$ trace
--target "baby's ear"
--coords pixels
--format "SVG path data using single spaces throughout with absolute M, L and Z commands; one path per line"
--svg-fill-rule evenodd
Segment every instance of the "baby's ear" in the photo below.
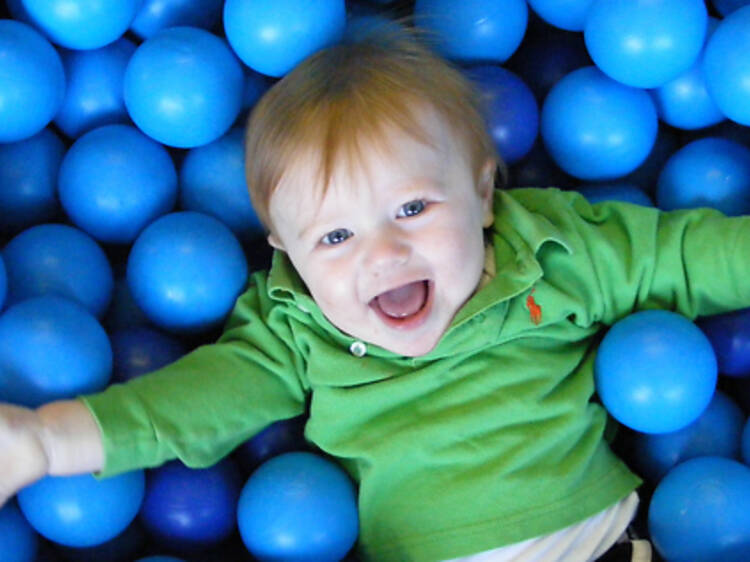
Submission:
M 280 251 L 284 251 L 284 248 L 282 244 L 275 234 L 271 233 L 269 233 L 267 237 L 267 240 L 270 245 L 275 249 Z
M 495 177 L 497 170 L 497 162 L 493 159 L 489 159 L 482 167 L 479 178 L 478 191 L 481 199 L 483 211 L 483 227 L 488 228 L 493 224 L 494 220 L 493 203 L 494 199 Z

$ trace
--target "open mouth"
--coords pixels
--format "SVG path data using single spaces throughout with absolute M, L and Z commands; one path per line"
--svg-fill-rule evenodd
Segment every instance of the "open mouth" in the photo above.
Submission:
M 421 325 L 427 317 L 432 305 L 433 290 L 432 283 L 427 280 L 420 280 L 400 286 L 380 294 L 371 300 L 369 305 L 388 326 L 397 329 L 413 329 Z

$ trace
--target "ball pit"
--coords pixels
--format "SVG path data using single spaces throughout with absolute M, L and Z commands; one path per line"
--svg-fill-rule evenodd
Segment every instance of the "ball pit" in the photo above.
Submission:
M 263 233 L 248 199 L 243 175 L 242 128 L 246 113 L 271 84 L 320 47 L 393 23 L 393 16 L 412 16 L 401 1 L 209 0 L 6 0 L 12 20 L 0 20 L 0 75 L 14 77 L 0 82 L 0 235 L 4 236 L 0 272 L 0 399 L 33 405 L 102 388 L 110 379 L 127 380 L 175 360 L 191 348 L 212 340 L 247 278 L 247 256 L 256 254 Z M 495 91 L 497 147 L 510 165 L 511 185 L 550 186 L 580 190 L 590 201 L 625 200 L 645 205 L 653 192 L 661 209 L 678 209 L 707 204 L 733 215 L 750 214 L 750 60 L 748 56 L 749 0 L 569 0 L 415 1 L 414 20 L 447 56 L 470 74 L 481 75 L 487 91 Z M 640 518 L 649 510 L 649 533 L 659 554 L 667 559 L 744 560 L 750 545 L 750 526 L 746 507 L 750 490 L 747 466 L 750 462 L 750 422 L 728 392 L 750 396 L 748 310 L 699 320 L 716 354 L 721 390 L 712 395 L 716 374 L 703 376 L 684 386 L 689 404 L 650 406 L 635 421 L 620 413 L 628 391 L 610 391 L 600 380 L 598 389 L 611 414 L 634 427 L 618 434 L 630 447 L 626 461 L 647 477 Z M 69 481 L 87 515 L 80 528 L 62 521 L 50 503 L 69 493 L 43 480 L 0 509 L 0 558 L 11 562 L 33 560 L 42 534 L 40 557 L 86 560 L 127 533 L 143 533 L 130 521 L 141 504 L 142 475 L 116 498 L 94 491 L 100 484 L 89 477 Z M 143 508 L 142 518 L 151 518 L 152 544 L 138 543 L 129 558 L 152 562 L 179 562 L 153 539 L 171 534 L 163 519 L 187 519 L 175 506 L 184 507 L 190 498 L 222 516 L 188 533 L 207 559 L 240 559 L 275 547 L 266 512 L 252 512 L 250 493 L 213 500 L 201 485 L 178 486 L 190 479 L 168 465 L 149 471 L 152 481 L 173 478 L 171 491 Z M 356 537 L 356 503 L 346 476 L 312 453 L 285 453 L 305 449 L 303 417 L 274 424 L 239 448 L 234 455 L 251 479 L 279 478 L 283 462 L 307 466 L 296 475 L 307 480 L 307 512 L 321 494 L 344 499 L 341 528 L 326 528 L 333 550 L 323 553 L 300 542 L 299 557 L 342 559 Z M 695 355 L 704 343 L 679 344 L 663 364 L 651 357 L 642 371 L 653 378 L 680 363 L 682 375 L 706 360 Z M 103 128 L 139 138 L 116 153 L 102 136 L 93 135 L 88 158 L 72 166 L 90 134 Z M 232 540 L 241 556 L 225 556 L 212 546 L 217 535 Z M 600 349 L 601 372 L 617 369 L 606 338 Z M 641 344 L 633 342 L 614 354 L 627 356 L 631 372 Z M 37 341 L 42 320 L 54 327 L 55 340 Z M 652 318 L 629 335 L 641 339 L 660 323 Z M 674 345 L 680 331 L 668 326 L 659 337 Z M 262 493 L 289 491 L 289 484 L 267 484 Z M 511 95 L 511 71 L 526 85 Z M 329 470 L 330 481 L 314 480 L 318 469 Z M 297 519 L 293 532 L 318 522 Z M 365 21 L 353 21 L 345 33 L 346 12 Z M 188 248 L 193 257 L 180 264 L 180 251 Z M 211 302 L 198 302 L 197 293 L 211 293 Z M 540 107 L 531 108 L 528 84 Z M 66 16 L 50 7 L 72 8 Z M 722 18 L 707 23 L 707 13 Z

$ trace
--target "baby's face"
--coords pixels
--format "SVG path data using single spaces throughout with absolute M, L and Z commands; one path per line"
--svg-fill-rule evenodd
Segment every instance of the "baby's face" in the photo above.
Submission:
M 420 118 L 434 146 L 428 146 L 395 129 L 387 138 L 388 153 L 368 146 L 364 163 L 350 172 L 343 166 L 335 172 L 322 202 L 309 186 L 316 169 L 302 161 L 287 174 L 270 200 L 270 214 L 274 232 L 268 240 L 287 254 L 325 316 L 342 331 L 354 337 L 406 356 L 421 356 L 434 348 L 460 307 L 470 298 L 479 283 L 484 261 L 483 227 L 491 224 L 492 183 L 494 166 L 488 161 L 477 185 L 463 147 L 448 128 L 433 112 L 424 112 Z

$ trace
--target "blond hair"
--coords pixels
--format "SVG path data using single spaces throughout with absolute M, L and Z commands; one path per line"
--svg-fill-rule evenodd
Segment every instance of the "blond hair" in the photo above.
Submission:
M 489 159 L 500 160 L 481 114 L 479 99 L 472 85 L 461 73 L 428 49 L 413 31 L 393 24 L 352 43 L 343 43 L 320 51 L 306 59 L 268 91 L 255 107 L 248 122 L 245 149 L 247 182 L 255 211 L 266 228 L 270 230 L 269 202 L 284 174 L 301 155 L 312 151 L 319 163 L 318 182 L 312 177 L 309 185 L 320 185 L 324 191 L 342 154 L 350 164 L 361 159 L 363 142 L 379 142 L 384 138 L 386 129 L 393 126 L 425 144 L 430 144 L 430 139 L 421 126 L 415 110 L 428 104 L 464 142 L 472 169 L 478 176 L 480 167 Z

